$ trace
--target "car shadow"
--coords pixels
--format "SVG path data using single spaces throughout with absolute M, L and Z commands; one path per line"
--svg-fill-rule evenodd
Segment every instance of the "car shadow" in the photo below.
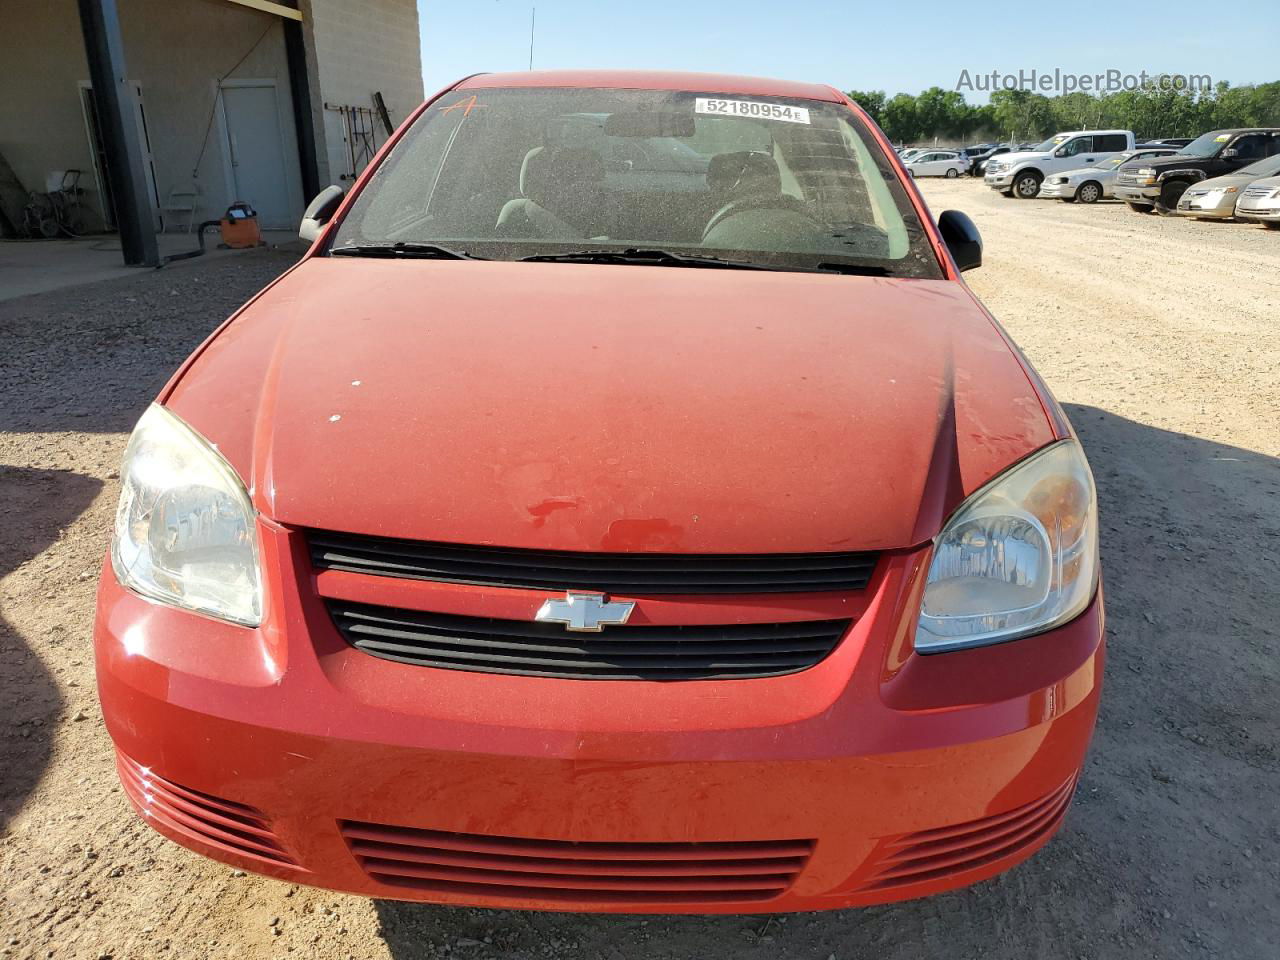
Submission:
M 51 760 L 55 732 L 64 705 L 56 683 L 45 665 L 53 647 L 62 645 L 57 628 L 42 636 L 24 635 L 11 622 L 13 611 L 0 608 L 0 823 L 0 831 L 20 809 Z M 38 558 L 92 502 L 103 485 L 100 480 L 68 471 L 35 469 L 0 465 L 0 579 Z M 57 574 L 66 572 L 59 568 L 31 568 L 29 575 L 56 580 Z M 34 651 L 38 643 L 44 644 L 44 659 Z
M 965 958 L 1199 956 L 1215 942 L 1234 956 L 1269 955 L 1273 931 L 1255 918 L 1272 915 L 1263 855 L 1234 856 L 1277 834 L 1273 802 L 1239 803 L 1241 797 L 1272 797 L 1280 763 L 1277 626 L 1280 622 L 1280 461 L 1265 455 L 1141 424 L 1093 406 L 1069 405 L 1067 410 L 1089 454 L 1099 489 L 1108 616 L 1109 651 L 1102 711 L 1090 760 L 1067 822 L 1057 838 L 1024 865 L 973 887 L 917 901 L 865 909 L 784 916 L 605 916 L 466 909 L 376 901 L 381 936 L 396 960 L 449 955 L 473 957 L 774 957 L 779 955 L 904 960 L 926 957 Z

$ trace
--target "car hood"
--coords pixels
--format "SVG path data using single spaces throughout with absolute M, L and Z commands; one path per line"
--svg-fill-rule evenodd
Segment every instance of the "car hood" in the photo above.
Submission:
M 1118 168 L 1085 167 L 1065 171 L 1061 174 L 1054 175 L 1064 177 L 1069 180 L 1090 179 L 1113 176 Z
M 1261 179 L 1252 175 L 1235 173 L 1206 179 L 1193 184 L 1193 188 L 1215 190 L 1234 186 L 1240 189 Z
M 1180 154 L 1173 154 L 1162 156 L 1128 161 L 1119 168 L 1127 171 L 1143 167 L 1149 167 L 1156 170 L 1178 167 L 1202 165 L 1212 158 L 1199 157 Z
M 1044 152 L 1030 151 L 1025 152 L 1014 152 L 998 155 L 991 158 L 988 163 L 998 162 L 1015 164 L 1030 160 L 1039 160 L 1047 158 L 1051 155 Z
M 901 547 L 927 541 L 958 502 L 997 472 L 1055 437 L 1026 369 L 962 282 L 645 266 L 311 258 L 266 290 L 201 350 L 171 387 L 163 402 L 219 448 L 245 480 L 263 516 L 291 525 L 419 539 L 553 549 L 676 552 L 787 552 Z

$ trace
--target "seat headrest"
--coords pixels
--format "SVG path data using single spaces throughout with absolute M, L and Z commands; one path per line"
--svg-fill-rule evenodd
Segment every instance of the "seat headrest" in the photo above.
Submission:
M 561 148 L 535 147 L 527 153 L 521 167 L 519 188 L 522 195 L 535 201 L 549 193 L 561 193 L 569 187 L 600 183 L 605 179 L 605 166 L 602 157 L 594 151 L 584 148 Z
M 758 151 L 741 151 L 715 155 L 710 160 L 706 175 L 708 186 L 715 195 L 723 197 L 781 193 L 781 175 L 777 163 L 769 153 Z

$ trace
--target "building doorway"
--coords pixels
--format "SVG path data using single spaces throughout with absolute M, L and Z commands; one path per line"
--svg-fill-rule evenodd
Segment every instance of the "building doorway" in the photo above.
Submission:
M 285 143 L 285 119 L 276 82 L 270 79 L 222 81 L 220 93 L 229 187 L 235 200 L 246 202 L 258 212 L 260 225 L 265 229 L 291 229 L 296 227 L 300 214 L 300 188 L 296 166 L 287 159 L 296 155 L 296 150 L 291 153 Z
M 94 163 L 94 178 L 98 193 L 104 226 L 108 229 L 114 229 L 116 221 L 115 201 L 107 156 L 98 121 L 95 93 L 89 81 L 82 81 L 80 85 L 81 103 L 86 130 Z M 141 87 L 134 84 L 134 113 L 143 156 L 148 200 L 151 207 L 154 229 L 161 230 L 160 203 L 150 137 Z

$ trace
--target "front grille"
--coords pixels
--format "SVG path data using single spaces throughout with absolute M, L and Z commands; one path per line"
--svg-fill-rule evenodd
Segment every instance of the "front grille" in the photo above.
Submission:
M 410 664 L 473 672 L 597 680 L 701 680 L 775 677 L 808 669 L 828 655 L 850 625 L 849 619 L 717 626 L 620 626 L 589 634 L 568 632 L 559 624 L 451 615 L 329 600 L 328 607 L 337 627 L 350 645 L 374 656 Z
M 307 537 L 314 569 L 335 570 L 399 578 L 558 591 L 577 589 L 629 595 L 680 594 L 746 594 L 862 590 L 867 586 L 879 556 L 873 552 L 763 554 L 717 554 L 602 553 L 521 549 L 414 541 L 311 530 Z
M 1271 187 L 1248 187 L 1243 191 L 1243 195 L 1248 197 L 1257 198 L 1267 197 L 1275 188 Z
M 787 840 L 697 843 L 679 842 L 576 842 L 455 833 L 348 821 L 340 824 L 341 831 L 362 869 L 378 883 L 420 891 L 501 898 L 584 903 L 694 903 L 766 901 L 778 897 L 790 887 L 814 850 L 813 840 Z
M 1119 184 L 1130 185 L 1137 185 L 1139 181 L 1139 177 L 1135 174 L 1122 172 L 1117 175 L 1117 181 Z
M 125 793 L 143 816 L 181 835 L 232 854 L 281 866 L 296 866 L 296 862 L 286 853 L 263 813 L 252 807 L 179 785 L 162 777 L 117 751 L 117 769 Z
M 983 867 L 1019 853 L 1041 842 L 1058 828 L 1071 802 L 1076 782 L 1074 777 L 1045 797 L 1001 814 L 950 826 L 913 833 L 888 842 L 880 851 L 877 868 L 865 885 L 865 889 L 882 890 L 935 881 Z

